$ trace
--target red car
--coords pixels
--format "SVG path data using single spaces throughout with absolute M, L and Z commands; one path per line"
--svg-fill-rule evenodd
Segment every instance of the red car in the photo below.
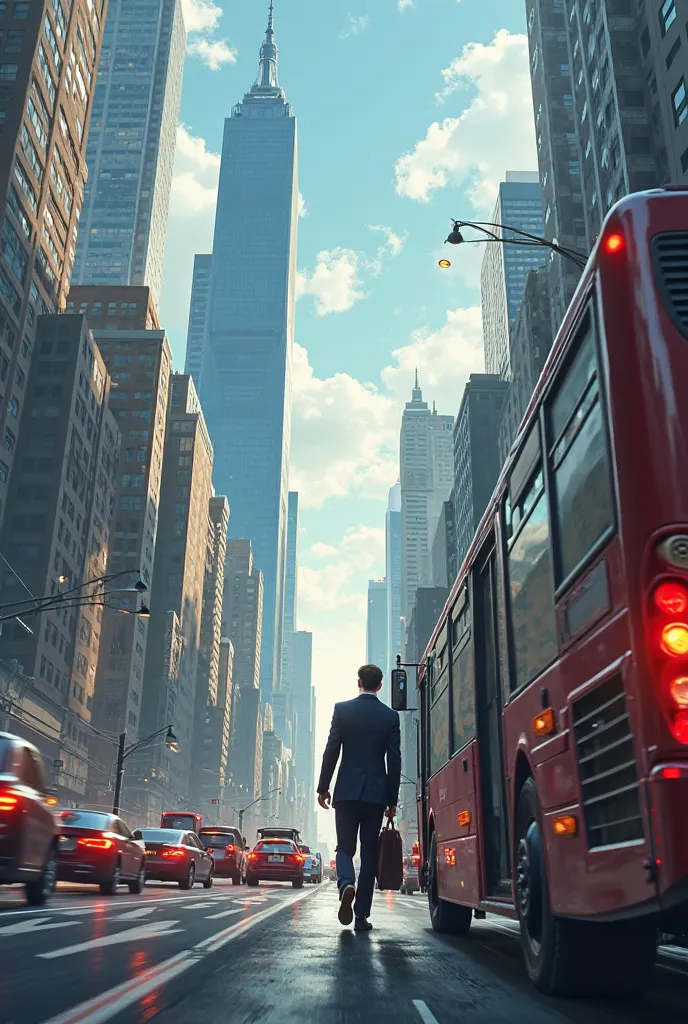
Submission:
M 110 813 L 76 809 L 65 809 L 57 812 L 59 836 L 57 879 L 63 881 L 97 884 L 104 895 L 115 895 L 120 884 L 127 884 L 131 894 L 141 894 L 145 883 L 146 868 L 143 844 L 136 839 L 124 821 Z
M 201 828 L 199 835 L 200 842 L 212 853 L 214 861 L 214 869 L 216 877 L 230 877 L 234 885 L 240 885 L 244 876 L 245 863 L 244 842 L 239 830 L 233 827 L 217 826 Z
M 248 855 L 247 876 L 247 886 L 257 886 L 261 880 L 268 881 L 291 881 L 294 888 L 302 888 L 304 883 L 304 868 L 305 856 L 300 852 L 296 843 L 290 840 L 279 839 L 260 840 Z
M 213 858 L 194 832 L 152 828 L 137 829 L 134 836 L 145 844 L 146 872 L 148 880 L 168 881 L 177 882 L 180 888 L 186 890 L 191 889 L 196 882 L 202 882 L 205 889 L 209 889 L 213 886 L 214 870 Z

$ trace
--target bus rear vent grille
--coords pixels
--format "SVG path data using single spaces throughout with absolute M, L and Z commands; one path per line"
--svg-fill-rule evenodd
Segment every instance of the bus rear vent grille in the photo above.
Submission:
M 573 704 L 573 722 L 581 785 L 583 805 L 589 848 L 595 848 L 644 838 L 633 740 L 622 681 L 619 676 L 606 681 Z
M 663 292 L 668 312 L 679 330 L 688 338 L 688 232 L 666 232 L 655 237 L 653 243 L 655 269 L 660 289 Z

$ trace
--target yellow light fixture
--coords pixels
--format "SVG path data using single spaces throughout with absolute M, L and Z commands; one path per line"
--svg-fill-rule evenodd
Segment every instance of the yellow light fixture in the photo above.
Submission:
M 445 259 L 440 259 L 438 264 L 440 268 L 445 269 L 447 269 L 451 267 L 451 263 L 449 260 Z

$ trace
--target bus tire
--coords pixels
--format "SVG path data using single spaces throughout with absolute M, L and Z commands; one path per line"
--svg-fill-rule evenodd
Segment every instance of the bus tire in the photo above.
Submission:
M 431 923 L 433 928 L 436 932 L 456 935 L 466 935 L 470 928 L 472 917 L 472 908 L 452 903 L 439 897 L 439 878 L 436 837 L 433 832 L 430 846 L 428 898 Z
M 542 817 L 534 779 L 528 778 L 521 791 L 516 812 L 515 888 L 522 947 L 529 977 L 537 988 L 549 995 L 568 996 L 619 996 L 641 991 L 650 981 L 656 953 L 656 931 L 651 921 L 642 920 L 602 923 L 558 917 L 551 912 L 542 831 Z

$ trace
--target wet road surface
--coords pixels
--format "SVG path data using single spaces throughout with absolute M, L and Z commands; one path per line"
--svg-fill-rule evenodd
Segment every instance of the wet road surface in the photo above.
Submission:
M 473 924 L 469 938 L 438 937 L 430 928 L 425 897 L 377 893 L 373 916 L 374 932 L 358 935 L 336 922 L 337 896 L 333 884 L 301 889 L 265 884 L 254 890 L 219 881 L 211 891 L 180 892 L 175 886 L 149 885 L 142 896 L 130 896 L 123 888 L 115 899 L 104 897 L 84 886 L 62 887 L 45 910 L 26 909 L 19 890 L 0 890 L 0 1024 L 144 1024 L 156 1017 L 157 1024 L 286 1024 L 293 1021 L 386 1024 L 565 1024 L 665 1024 L 688 1021 L 688 956 L 681 950 L 662 949 L 655 983 L 643 998 L 628 1002 L 581 1002 L 549 999 L 534 991 L 526 977 L 514 924 L 495 917 Z

